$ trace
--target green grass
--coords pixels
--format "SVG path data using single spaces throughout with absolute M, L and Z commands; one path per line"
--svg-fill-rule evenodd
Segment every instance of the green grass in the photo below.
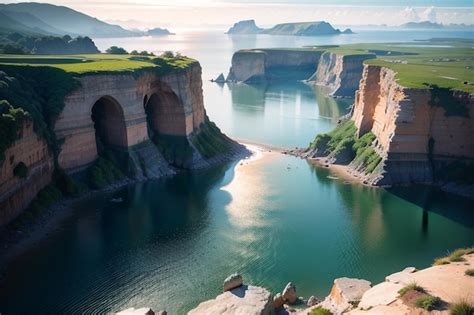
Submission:
M 452 315 L 470 315 L 474 314 L 474 305 L 473 305 L 466 301 L 461 301 L 450 305 L 449 314 Z
M 403 296 L 410 291 L 414 290 L 421 293 L 426 293 L 425 289 L 415 283 L 412 283 L 407 285 L 398 291 L 398 294 L 401 296 Z
M 426 295 L 419 298 L 415 301 L 415 305 L 428 311 L 430 311 L 438 307 L 441 303 L 441 299 L 438 297 L 433 296 L 429 295 Z
M 474 277 L 474 269 L 468 269 L 465 271 L 465 275 L 469 276 Z
M 321 307 L 320 307 L 315 308 L 315 309 L 308 313 L 308 315 L 332 315 L 333 313 L 326 309 Z
M 47 66 L 57 68 L 69 72 L 79 74 L 107 72 L 129 72 L 144 69 L 148 69 L 165 72 L 175 70 L 184 69 L 191 65 L 195 64 L 198 62 L 188 57 L 181 56 L 169 57 L 161 57 L 137 58 L 137 56 L 131 55 L 91 54 L 87 55 L 63 55 L 59 56 L 49 55 L 42 56 L 34 55 L 0 55 L 0 65 L 32 66 L 30 67 Z
M 474 248 L 462 248 L 456 250 L 452 252 L 448 255 L 444 257 L 438 258 L 434 261 L 433 266 L 440 265 L 448 264 L 452 262 L 460 262 L 465 260 L 462 256 L 474 253 Z
M 347 120 L 339 125 L 332 131 L 326 134 L 319 134 L 310 145 L 308 149 L 316 150 L 323 155 L 334 157 L 341 157 L 346 160 L 349 160 L 355 168 L 366 173 L 372 173 L 382 160 L 382 159 L 372 146 L 375 136 L 371 131 L 356 139 L 356 132 L 357 130 L 352 120 Z

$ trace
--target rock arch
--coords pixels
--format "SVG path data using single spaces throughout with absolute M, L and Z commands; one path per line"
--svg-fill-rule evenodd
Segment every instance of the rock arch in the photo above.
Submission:
M 91 111 L 91 117 L 94 123 L 97 151 L 99 155 L 104 148 L 113 149 L 127 149 L 128 145 L 127 132 L 123 110 L 120 104 L 113 98 L 109 96 L 102 96 L 93 104 Z
M 145 98 L 145 112 L 146 112 L 149 130 L 153 133 L 157 133 L 161 135 L 170 136 L 187 136 L 186 117 L 184 107 L 178 97 L 173 91 L 165 89 L 159 89 L 150 94 L 150 96 Z

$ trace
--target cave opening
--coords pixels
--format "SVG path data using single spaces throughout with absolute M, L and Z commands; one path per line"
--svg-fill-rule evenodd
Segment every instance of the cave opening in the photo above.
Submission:
M 94 123 L 97 149 L 98 154 L 101 155 L 106 150 L 120 150 L 127 149 L 128 145 L 126 127 L 123 110 L 118 102 L 112 98 L 107 96 L 104 96 L 97 100 L 92 108 L 92 119 Z
M 152 94 L 146 99 L 145 110 L 147 118 L 148 130 L 149 137 L 157 146 L 163 155 L 169 163 L 177 167 L 186 168 L 192 157 L 192 150 L 187 137 L 186 126 L 186 118 L 184 108 L 176 94 L 171 91 L 161 90 Z

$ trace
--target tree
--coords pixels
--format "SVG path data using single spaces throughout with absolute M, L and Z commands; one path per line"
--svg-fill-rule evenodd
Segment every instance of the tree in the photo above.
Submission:
M 128 53 L 124 48 L 115 46 L 112 46 L 106 50 L 106 53 L 109 54 L 117 54 L 119 55 L 128 54 Z

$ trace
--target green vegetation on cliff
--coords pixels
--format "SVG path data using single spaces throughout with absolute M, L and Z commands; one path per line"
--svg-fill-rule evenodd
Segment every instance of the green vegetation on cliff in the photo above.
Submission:
M 219 154 L 221 154 L 227 151 L 231 145 L 231 141 L 225 136 L 217 126 L 206 117 L 205 121 L 200 127 L 197 133 L 191 135 L 190 139 L 193 145 L 199 152 L 203 157 L 207 158 L 211 158 Z
M 160 75 L 182 70 L 199 63 L 195 60 L 184 56 L 161 56 L 157 57 L 149 56 L 123 55 L 101 54 L 92 54 L 90 55 L 63 55 L 59 56 L 51 55 L 46 56 L 24 55 L 0 55 L 0 70 L 5 66 L 51 67 L 60 69 L 70 73 L 83 74 L 100 73 L 135 72 L 139 70 L 155 71 Z
M 354 56 L 361 58 L 367 56 L 365 64 L 389 68 L 395 71 L 397 82 L 402 86 L 409 88 L 428 89 L 432 86 L 436 86 L 440 88 L 451 89 L 470 92 L 474 92 L 474 53 L 472 48 L 474 40 L 470 39 L 448 38 L 438 38 L 425 41 L 419 41 L 407 43 L 367 44 L 331 45 L 311 46 L 295 49 L 262 49 L 244 50 L 248 52 L 264 52 L 268 50 L 293 51 L 293 50 L 313 52 L 328 52 L 349 57 Z
M 60 146 L 53 130 L 55 121 L 63 109 L 65 97 L 80 85 L 77 76 L 83 74 L 106 73 L 141 73 L 141 71 L 148 71 L 163 75 L 174 72 L 178 72 L 197 64 L 195 60 L 179 55 L 168 55 L 154 58 L 143 56 L 95 54 L 95 55 L 54 56 L 10 55 L 0 55 L 0 166 L 3 162 L 5 150 L 17 139 L 23 122 L 28 119 L 32 120 L 35 132 L 46 141 L 56 157 Z
M 351 120 L 347 120 L 339 125 L 329 133 L 317 135 L 313 142 L 309 145 L 309 150 L 314 152 L 317 156 L 327 156 L 334 159 L 337 164 L 350 164 L 356 169 L 365 173 L 372 173 L 380 163 L 382 159 L 375 150 L 372 144 L 375 139 L 375 135 L 370 131 L 359 138 L 356 137 L 357 130 L 354 124 Z

